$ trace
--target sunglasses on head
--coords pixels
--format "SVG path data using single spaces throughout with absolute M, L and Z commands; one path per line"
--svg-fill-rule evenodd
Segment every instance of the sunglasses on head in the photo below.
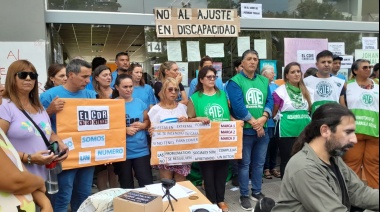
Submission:
M 218 76 L 212 75 L 207 75 L 209 76 L 204 76 L 209 80 L 215 80 L 219 77 Z
M 170 92 L 176 91 L 174 92 L 178 93 L 179 91 L 179 89 L 177 88 L 169 87 L 168 90 Z
M 33 72 L 29 72 L 21 71 L 22 72 L 17 72 L 16 75 L 17 75 L 19 79 L 25 80 L 27 77 L 28 76 L 29 76 L 31 80 L 36 80 L 38 78 L 38 74 Z

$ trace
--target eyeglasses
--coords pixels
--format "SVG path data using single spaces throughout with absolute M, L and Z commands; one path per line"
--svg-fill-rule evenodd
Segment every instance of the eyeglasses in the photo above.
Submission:
M 177 92 L 178 94 L 179 90 L 178 88 L 169 87 L 168 90 L 168 91 L 172 93 L 174 90 L 176 94 Z
M 209 80 L 215 80 L 219 77 L 218 76 L 212 75 L 207 75 L 209 76 L 204 76 Z
M 371 66 L 363 66 L 362 68 L 363 70 L 370 69 L 373 67 Z
M 19 72 L 15 74 L 17 75 L 19 79 L 25 80 L 27 77 L 28 76 L 29 76 L 31 80 L 36 80 L 38 78 L 38 74 L 33 72 L 29 72 L 21 71 L 23 72 Z

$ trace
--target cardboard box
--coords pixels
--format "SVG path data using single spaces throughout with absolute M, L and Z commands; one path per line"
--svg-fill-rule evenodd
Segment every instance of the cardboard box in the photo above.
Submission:
M 162 212 L 163 210 L 162 198 L 161 196 L 143 192 L 135 191 L 129 191 L 119 196 L 114 198 L 113 201 L 114 212 L 124 212 L 128 211 L 133 212 Z

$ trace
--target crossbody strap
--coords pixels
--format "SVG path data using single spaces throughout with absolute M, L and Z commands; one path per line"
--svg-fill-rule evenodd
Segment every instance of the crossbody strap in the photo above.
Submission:
M 9 149 L 7 150 L 11 151 L 11 152 L 15 158 L 17 164 L 17 168 L 22 172 L 24 171 L 22 163 L 20 157 L 18 153 L 11 143 L 8 138 L 5 134 L 3 130 L 0 127 L 0 134 L 2 137 L 5 143 Z M 9 148 L 10 147 L 12 148 Z
M 28 114 L 28 113 L 23 110 L 20 111 L 23 112 L 24 115 L 32 122 L 35 127 L 39 132 L 45 143 L 48 148 L 50 144 L 50 143 L 41 129 L 33 120 Z

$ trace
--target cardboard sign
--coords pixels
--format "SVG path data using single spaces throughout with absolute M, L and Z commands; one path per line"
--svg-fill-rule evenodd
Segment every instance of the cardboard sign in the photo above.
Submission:
M 155 130 L 152 135 L 151 154 L 151 165 L 166 164 L 171 164 L 171 165 L 203 161 L 242 159 L 242 136 L 243 132 L 242 121 L 230 121 L 228 122 L 212 122 L 208 125 L 204 125 L 199 122 L 164 123 L 162 124 L 152 124 Z
M 97 165 L 113 162 L 122 161 L 126 160 L 126 132 L 125 105 L 124 100 L 112 99 L 64 99 L 65 103 L 65 107 L 61 112 L 57 113 L 57 133 L 70 150 L 68 158 L 62 164 L 64 170 Z
M 179 37 L 238 37 L 240 30 L 240 19 L 237 15 L 237 9 L 202 9 L 180 8 L 155 8 L 156 33 L 158 38 Z

